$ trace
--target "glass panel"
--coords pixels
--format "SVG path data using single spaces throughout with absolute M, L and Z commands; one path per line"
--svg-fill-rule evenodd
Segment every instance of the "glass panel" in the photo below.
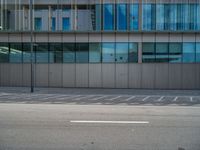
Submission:
M 170 4 L 169 17 L 169 28 L 167 29 L 172 30 L 177 30 L 177 4 Z
M 34 47 L 36 52 L 36 62 L 39 63 L 48 63 L 49 62 L 48 59 L 49 55 L 48 57 L 48 43 L 37 43 L 37 45 L 38 46 Z
M 9 59 L 11 63 L 21 63 L 22 61 L 22 44 L 20 43 L 10 43 L 10 55 Z
M 89 20 L 91 13 L 90 15 L 90 10 L 88 9 L 88 5 L 78 5 L 77 8 L 78 9 L 77 12 L 77 30 L 82 31 L 87 31 L 92 29 L 92 26 L 88 26 L 92 24 L 88 22 L 90 21 Z
M 111 63 L 115 62 L 115 44 L 113 43 L 103 43 L 102 46 L 102 62 L 105 63 Z
M 171 10 L 170 9 L 170 5 L 169 4 L 165 4 L 164 7 L 164 15 L 165 13 L 164 26 L 165 30 L 169 30 L 170 20 L 170 14 Z
M 130 25 L 130 30 L 138 30 L 139 26 L 139 8 L 138 4 L 130 4 L 130 19 L 129 17 Z
M 127 30 L 127 8 L 126 4 L 117 4 L 117 30 Z
M 197 13 L 196 20 L 196 30 L 200 30 L 200 3 L 198 3 L 197 6 L 197 12 L 196 15 Z
M 182 15 L 183 18 L 182 19 L 183 23 L 182 21 L 183 26 L 183 30 L 186 30 L 184 31 L 189 30 L 189 24 L 190 20 L 189 22 L 190 18 L 190 12 L 189 5 L 187 4 L 182 4 L 182 11 L 183 17 Z
M 164 20 L 165 16 L 164 9 L 164 4 L 157 4 L 156 7 L 156 30 L 164 30 Z
M 200 63 L 200 43 L 196 43 L 196 62 Z
M 100 63 L 101 61 L 101 43 L 90 43 L 89 46 L 89 62 L 94 63 Z
M 66 63 L 74 63 L 75 61 L 75 44 L 73 43 L 64 43 L 63 46 L 63 62 Z
M 119 63 L 127 63 L 128 61 L 128 51 L 129 47 L 128 49 L 128 43 L 116 43 L 116 56 L 115 61 Z
M 87 43 L 76 43 L 76 62 L 79 63 L 88 63 L 89 57 L 89 44 Z
M 63 59 L 62 44 L 60 43 L 50 43 L 49 46 L 50 46 L 49 57 L 49 62 L 52 63 L 62 63 Z
M 23 62 L 26 63 L 30 63 L 31 61 L 31 47 L 30 43 L 23 43 Z
M 104 11 L 103 15 L 104 25 L 104 30 L 114 30 L 114 8 L 113 10 L 114 6 L 111 4 L 104 4 Z
M 69 31 L 70 29 L 70 22 L 69 18 L 63 18 L 62 23 L 63 23 L 62 26 L 63 29 L 61 30 L 65 31 Z
M 156 43 L 156 62 L 168 62 L 169 61 L 168 48 L 168 43 Z
M 97 5 L 90 5 L 90 10 L 89 25 L 89 30 L 97 30 L 97 31 L 101 30 L 101 5 L 99 4 L 95 4 Z
M 0 43 L 0 63 L 8 63 L 9 61 L 9 47 L 8 43 Z
M 178 63 L 176 62 L 180 63 L 182 60 L 182 43 L 169 43 L 169 62 L 174 63 Z
M 129 43 L 129 57 L 128 55 L 129 59 L 128 58 L 129 62 L 132 62 L 137 63 L 138 61 L 138 44 L 136 43 Z
M 145 62 L 155 62 L 155 44 L 153 43 L 143 43 L 142 51 L 143 55 L 142 58 L 144 63 Z
M 153 4 L 143 4 L 142 7 L 143 8 L 142 13 L 142 26 L 143 30 L 155 30 L 155 5 Z
M 35 18 L 35 24 L 34 29 L 37 31 L 41 31 L 42 29 L 42 19 L 40 18 Z
M 54 31 L 56 30 L 56 18 L 54 16 L 52 19 L 52 28 L 51 26 L 53 32 Z
M 186 63 L 190 63 L 195 62 L 195 43 L 183 43 L 183 62 Z

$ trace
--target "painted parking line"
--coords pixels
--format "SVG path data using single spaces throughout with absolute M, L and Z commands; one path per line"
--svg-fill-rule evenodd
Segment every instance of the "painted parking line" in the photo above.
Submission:
M 124 101 L 128 101 L 135 98 L 135 96 L 132 96 L 126 99 L 124 99 Z
M 146 97 L 141 100 L 144 101 L 145 101 L 150 98 L 150 96 L 146 96 Z
M 193 102 L 193 97 L 190 97 L 190 102 Z
M 106 100 L 110 101 L 115 100 L 122 97 L 123 96 L 118 96 L 111 98 L 107 99 L 103 99 Z
M 71 120 L 70 123 L 80 123 L 93 124 L 91 123 L 96 124 L 149 124 L 149 121 L 100 121 L 86 120 Z
M 78 100 L 85 99 L 95 96 L 93 95 L 85 95 L 87 96 L 82 95 L 81 97 L 73 99 L 74 100 Z
M 106 96 L 101 96 L 97 98 L 88 99 L 93 101 L 94 99 L 94 101 L 106 98 L 107 96 L 108 98 L 107 94 Z
M 163 101 L 164 97 L 165 96 L 162 96 L 155 101 L 159 102 Z
M 176 97 L 171 101 L 176 102 L 178 98 L 178 97 Z

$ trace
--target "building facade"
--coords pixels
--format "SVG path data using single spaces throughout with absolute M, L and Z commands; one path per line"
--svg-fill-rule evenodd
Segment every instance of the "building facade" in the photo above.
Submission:
M 34 84 L 38 87 L 78 87 L 101 88 L 122 88 L 157 89 L 200 89 L 200 0 L 33 0 L 33 20 L 30 20 L 29 0 L 0 0 L 0 86 L 30 86 L 31 77 L 30 60 L 31 53 L 30 42 L 30 24 L 33 23 L 34 33 Z

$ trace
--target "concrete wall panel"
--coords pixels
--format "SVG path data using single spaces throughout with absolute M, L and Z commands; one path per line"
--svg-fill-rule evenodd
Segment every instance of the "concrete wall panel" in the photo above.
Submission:
M 195 42 L 195 34 L 190 33 L 192 34 L 188 33 L 184 33 L 183 36 L 183 42 Z
M 129 64 L 129 71 L 128 69 L 129 75 L 129 80 L 128 82 L 129 88 L 141 88 L 141 84 L 142 80 L 141 82 L 142 76 L 141 78 L 142 72 L 142 64 Z
M 155 88 L 158 89 L 168 89 L 169 87 L 169 68 L 168 64 L 164 64 L 160 63 L 162 64 L 156 64 L 156 68 L 155 81 Z
M 23 72 L 23 65 L 21 64 L 9 64 L 10 68 L 10 86 L 22 86 L 23 78 L 23 74 L 22 76 Z
M 127 33 L 117 33 L 116 36 L 116 42 L 128 42 L 129 37 Z
M 48 87 L 49 83 L 48 84 L 49 80 L 49 73 L 50 75 L 49 70 L 49 65 L 47 64 L 36 64 L 35 71 L 35 78 L 36 86 L 41 87 Z
M 153 89 L 155 86 L 155 64 L 142 64 L 142 88 L 143 88 L 147 89 L 145 88 Z
M 23 64 L 23 76 L 22 74 L 23 78 L 22 76 L 23 81 L 22 85 L 25 86 L 30 86 L 31 84 L 31 65 L 29 64 Z M 35 68 L 34 71 L 35 73 Z
M 170 33 L 169 36 L 169 42 L 182 42 L 182 34 L 180 33 Z
M 141 42 L 142 40 L 142 34 L 138 33 L 132 33 L 130 34 L 129 35 L 129 42 Z
M 81 34 L 76 34 L 76 42 L 88 42 L 89 41 L 89 37 L 87 36 L 90 36 L 86 33 L 79 33 Z
M 103 33 L 102 36 L 102 42 L 115 42 L 115 35 L 113 34 L 107 33 Z
M 11 67 L 10 69 L 10 64 L 1 64 L 1 69 L 0 67 L 1 71 L 0 69 L 1 79 L 1 86 L 10 86 L 10 71 Z
M 182 80 L 182 76 L 181 72 L 182 68 L 181 64 L 169 64 L 169 88 L 172 89 L 181 89 L 182 85 L 182 81 L 180 80 Z
M 89 80 L 88 82 L 89 78 L 89 73 L 88 75 L 89 69 L 89 65 L 87 64 L 76 64 L 76 87 L 88 87 L 89 85 L 88 86 Z
M 102 81 L 103 79 L 102 84 L 103 84 L 102 87 L 105 88 L 115 88 L 115 64 L 102 64 Z
M 16 34 L 12 33 L 14 34 L 9 34 L 9 42 L 22 42 L 22 38 L 21 34 Z
M 63 67 L 62 69 L 62 64 L 49 64 L 49 86 L 52 87 L 62 87 L 62 71 Z
M 22 42 L 30 42 L 31 40 L 30 34 L 28 33 L 23 33 L 22 36 Z M 33 38 L 34 40 L 36 39 L 34 38 Z
M 156 36 L 156 42 L 168 42 L 169 40 L 169 34 L 167 33 L 157 33 Z
M 49 34 L 49 42 L 62 42 L 62 34 L 61 34 L 55 33 L 57 34 Z
M 8 42 L 9 41 L 8 38 L 8 34 L 4 33 L 6 34 L 2 33 L 0 35 L 0 42 Z
M 63 87 L 75 87 L 75 64 L 63 64 Z
M 48 35 L 47 33 L 38 33 L 36 34 L 35 35 L 35 41 L 38 42 L 48 42 L 49 41 L 48 38 L 49 40 Z
M 155 34 L 153 33 L 145 33 L 142 35 L 143 41 L 144 42 L 155 42 Z
M 101 64 L 89 64 L 89 87 L 93 87 L 98 88 L 102 87 L 102 71 L 101 66 L 102 68 Z
M 193 64 L 182 64 L 182 88 L 185 89 L 195 89 L 196 85 L 195 87 L 196 83 L 196 66 Z
M 196 88 L 199 89 L 200 89 L 200 64 L 196 64 L 196 79 L 197 77 L 196 82 Z
M 90 33 L 89 36 L 89 42 L 101 42 L 101 34 L 99 33 Z
M 67 34 L 63 33 L 63 40 L 62 38 L 63 42 L 69 42 L 67 43 L 73 42 L 71 43 L 75 42 L 75 34 Z
M 116 64 L 116 88 L 128 88 L 128 64 Z
M 196 42 L 200 42 L 200 34 L 196 34 Z

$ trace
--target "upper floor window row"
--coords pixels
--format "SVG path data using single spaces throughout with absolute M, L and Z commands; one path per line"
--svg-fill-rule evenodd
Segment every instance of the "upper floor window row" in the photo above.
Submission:
M 35 31 L 48 31 L 52 32 L 57 31 L 62 31 L 66 32 L 71 31 L 120 31 L 124 32 L 129 31 L 191 31 L 196 31 L 200 30 L 200 3 L 156 3 L 157 4 L 149 3 L 145 3 L 141 4 L 133 3 L 129 4 L 125 3 L 106 3 L 104 4 L 84 4 L 70 5 L 66 4 L 61 6 L 47 5 L 34 5 L 33 21 L 33 26 Z M 0 5 L 1 14 L 0 17 L 0 30 L 7 31 L 30 31 L 30 13 L 29 6 L 25 5 L 13 7 L 13 5 L 6 4 L 8 5 Z

